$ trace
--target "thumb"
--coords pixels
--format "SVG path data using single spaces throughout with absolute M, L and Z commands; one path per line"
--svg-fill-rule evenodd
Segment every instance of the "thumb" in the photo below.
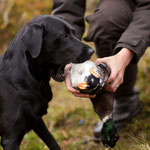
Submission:
M 64 73 L 65 75 L 69 73 L 71 69 L 72 65 L 71 64 L 67 64 L 64 69 Z
M 98 65 L 98 64 L 103 63 L 105 63 L 105 58 L 97 58 L 94 63 Z

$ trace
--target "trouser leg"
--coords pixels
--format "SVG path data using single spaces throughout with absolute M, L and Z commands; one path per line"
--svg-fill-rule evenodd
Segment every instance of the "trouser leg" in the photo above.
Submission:
M 96 48 L 96 53 L 98 57 L 104 57 L 114 55 L 113 51 L 119 39 L 124 31 L 125 31 L 129 24 L 132 19 L 133 12 L 135 7 L 133 3 L 129 0 L 101 0 L 94 14 L 91 15 L 87 17 L 87 21 L 88 21 L 90 26 L 88 34 L 86 38 L 84 38 L 88 41 L 94 41 Z M 120 121 L 128 119 L 129 115 L 130 114 L 135 110 L 136 110 L 139 103 L 138 94 L 138 93 L 134 88 L 137 72 L 137 65 L 135 64 L 129 64 L 125 72 L 124 83 L 120 86 L 115 94 L 115 101 L 113 115 L 115 123 L 118 123 Z M 118 128 L 120 127 L 117 124 Z
M 137 65 L 133 64 L 132 64 L 128 66 L 126 70 L 125 75 L 124 83 L 118 89 L 115 94 L 115 98 L 116 98 L 114 105 L 113 114 L 115 123 L 118 129 L 120 129 L 129 121 L 141 110 L 141 105 L 139 101 L 139 91 L 137 87 L 135 86 L 137 70 Z

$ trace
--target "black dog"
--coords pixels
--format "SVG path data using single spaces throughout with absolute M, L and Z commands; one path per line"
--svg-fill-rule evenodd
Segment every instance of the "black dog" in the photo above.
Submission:
M 76 38 L 74 34 L 74 30 L 69 24 L 64 21 L 53 16 L 47 15 L 42 15 L 36 17 L 24 26 L 17 34 L 9 46 L 7 50 L 0 58 L 0 129 L 1 143 L 4 149 L 5 150 L 19 150 L 19 146 L 21 142 L 23 137 L 28 131 L 33 129 L 36 133 L 46 144 L 51 150 L 60 150 L 60 148 L 55 140 L 46 127 L 41 117 L 47 113 L 48 103 L 52 98 L 52 94 L 51 89 L 49 81 L 52 76 L 56 81 L 63 81 L 64 79 L 63 71 L 65 65 L 71 62 L 76 63 L 80 63 L 85 61 L 89 59 L 93 53 L 93 49 L 84 44 Z

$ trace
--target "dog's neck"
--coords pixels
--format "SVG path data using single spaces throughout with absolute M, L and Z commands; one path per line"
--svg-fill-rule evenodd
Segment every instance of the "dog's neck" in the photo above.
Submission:
M 13 53 L 13 49 L 9 49 L 8 47 L 8 49 L 1 57 L 1 62 L 0 69 L 1 73 L 3 76 L 4 80 L 10 81 L 9 82 L 9 84 L 13 84 L 14 88 L 18 90 L 28 90 L 34 92 L 33 95 L 36 95 L 39 100 L 40 101 L 44 101 L 48 102 L 52 97 L 51 89 L 49 83 L 49 79 L 50 79 L 49 75 L 48 70 L 45 69 L 41 70 L 38 67 L 34 66 L 38 64 L 35 64 L 31 65 L 31 63 L 26 55 L 26 53 L 20 51 L 16 54 L 17 53 Z M 44 70 L 45 72 L 43 76 L 43 74 Z
M 28 50 L 26 53 L 29 65 L 29 67 L 30 71 L 37 80 L 45 80 L 49 81 L 51 77 L 55 80 L 60 82 L 65 80 L 61 78 L 63 78 L 63 64 L 62 66 L 51 63 L 45 63 L 44 59 L 46 59 L 40 55 L 38 58 L 33 59 L 29 53 L 28 54 Z
M 18 43 L 14 43 L 12 42 L 9 46 L 5 53 L 1 56 L 1 63 L 3 64 L 2 68 L 1 68 L 3 72 L 8 72 L 10 73 L 6 73 L 11 76 L 12 73 L 16 75 L 11 78 L 16 78 L 13 80 L 17 80 L 18 81 L 23 79 L 21 78 L 25 78 L 32 82 L 33 80 L 34 84 L 36 81 L 38 85 L 39 82 L 48 82 L 49 84 L 49 78 L 50 80 L 48 69 L 42 64 L 38 64 L 30 58 L 29 54 L 27 53 L 26 49 L 23 48 L 21 43 L 17 42 Z M 15 52 L 16 44 L 19 50 L 20 51 Z M 6 67 L 7 69 L 7 70 L 5 69 Z M 21 74 L 23 75 L 20 75 Z
M 36 79 L 39 81 L 44 81 L 42 80 L 49 81 L 50 79 L 49 72 L 50 68 L 49 70 L 50 67 L 47 65 L 41 62 L 43 61 L 40 61 L 40 58 L 37 58 L 33 59 L 29 53 L 30 52 L 26 51 L 26 57 L 28 61 L 27 62 L 29 66 L 29 69 L 31 73 L 35 78 Z

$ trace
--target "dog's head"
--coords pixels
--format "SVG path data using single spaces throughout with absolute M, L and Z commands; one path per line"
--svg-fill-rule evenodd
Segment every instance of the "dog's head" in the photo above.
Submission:
M 65 65 L 71 62 L 76 63 L 81 63 L 89 59 L 93 53 L 93 49 L 83 43 L 75 37 L 75 31 L 73 27 L 63 20 L 53 16 L 47 15 L 42 15 L 36 17 L 28 23 L 25 27 L 24 32 L 21 39 L 23 42 L 26 48 L 28 53 L 35 62 L 44 68 L 49 69 L 50 69 L 51 72 L 55 80 L 59 81 L 63 81 L 64 77 L 62 76 L 64 68 Z

